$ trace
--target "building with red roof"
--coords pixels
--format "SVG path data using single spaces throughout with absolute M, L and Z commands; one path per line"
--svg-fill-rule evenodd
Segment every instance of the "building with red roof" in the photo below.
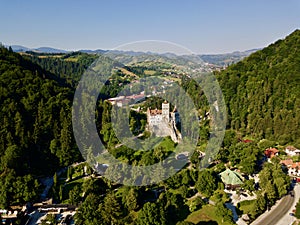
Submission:
M 293 160 L 292 159 L 288 159 L 286 160 L 281 160 L 280 163 L 288 169 L 288 174 L 292 177 L 300 177 L 300 162 L 293 162 Z
M 264 151 L 265 156 L 269 159 L 273 158 L 273 157 L 278 155 L 279 151 L 278 149 L 274 148 L 269 148 Z

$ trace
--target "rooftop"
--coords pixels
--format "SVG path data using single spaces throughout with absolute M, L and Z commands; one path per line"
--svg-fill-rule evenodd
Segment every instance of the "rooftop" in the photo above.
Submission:
M 231 169 L 226 169 L 226 170 L 220 173 L 219 176 L 220 176 L 223 183 L 227 185 L 239 185 L 243 184 L 243 179 L 241 174 L 235 171 L 229 170 Z
M 291 159 L 287 159 L 285 160 L 281 160 L 280 163 L 286 165 L 284 166 L 289 166 L 293 164 L 293 160 Z
M 158 115 L 162 114 L 162 110 L 155 109 L 153 110 L 149 109 L 150 113 L 151 116 Z
M 298 149 L 293 146 L 287 146 L 285 149 L 289 151 L 300 151 Z
M 269 148 L 265 150 L 264 153 L 268 158 L 271 158 L 275 156 L 279 151 L 278 149 L 274 148 Z

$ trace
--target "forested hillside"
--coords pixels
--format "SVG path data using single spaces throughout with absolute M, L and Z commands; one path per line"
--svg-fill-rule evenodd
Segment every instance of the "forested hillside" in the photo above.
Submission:
M 66 54 L 52 54 L 42 53 L 30 52 L 26 52 L 23 56 L 28 59 L 34 63 L 38 64 L 41 68 L 54 74 L 67 83 L 73 87 L 75 87 L 81 76 L 88 67 L 99 55 L 94 54 L 90 54 L 79 52 L 74 52 Z
M 51 174 L 61 166 L 66 166 L 73 162 L 80 160 L 80 153 L 77 149 L 73 138 L 71 122 L 71 106 L 73 94 L 73 90 L 56 76 L 44 70 L 39 66 L 24 58 L 18 54 L 8 50 L 4 47 L 0 47 L 0 98 L 1 110 L 0 115 L 1 119 L 0 132 L 0 206 L 5 206 L 9 204 L 26 202 L 32 200 L 37 197 L 37 182 L 32 178 L 41 175 Z
M 265 138 L 278 141 L 283 144 L 291 142 L 300 145 L 300 130 L 298 129 L 300 121 L 300 30 L 297 30 L 283 40 L 280 40 L 261 50 L 254 53 L 248 57 L 234 65 L 230 66 L 225 70 L 217 74 L 218 79 L 224 95 L 227 106 L 229 122 L 228 123 L 229 127 L 236 129 L 246 134 L 250 134 L 258 138 Z

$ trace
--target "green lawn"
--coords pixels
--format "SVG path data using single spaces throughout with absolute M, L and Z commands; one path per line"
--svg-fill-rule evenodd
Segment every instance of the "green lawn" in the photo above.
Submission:
M 202 221 L 204 225 L 205 224 L 213 224 L 232 225 L 235 223 L 226 222 L 222 222 L 222 218 L 217 217 L 215 212 L 216 210 L 216 208 L 214 206 L 210 205 L 204 205 L 203 208 L 190 214 L 187 218 L 186 221 L 191 222 L 195 224 L 201 224 Z
M 251 212 L 256 201 L 254 200 L 247 200 L 243 201 L 238 204 L 239 208 L 239 209 L 242 213 L 243 214 L 252 214 L 249 212 Z
M 171 139 L 170 137 L 166 137 L 156 146 L 154 147 L 156 147 L 160 146 L 166 149 L 170 150 L 174 150 L 175 144 Z

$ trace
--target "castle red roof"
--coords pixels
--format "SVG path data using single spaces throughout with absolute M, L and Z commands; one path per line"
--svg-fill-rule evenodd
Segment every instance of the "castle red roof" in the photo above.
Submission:
M 151 116 L 158 115 L 162 114 L 162 110 L 155 109 L 153 110 L 150 109 L 149 112 L 150 110 L 150 114 Z

